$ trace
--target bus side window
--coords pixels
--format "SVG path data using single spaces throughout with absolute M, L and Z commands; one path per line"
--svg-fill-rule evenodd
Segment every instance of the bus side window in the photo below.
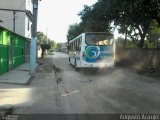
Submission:
M 81 49 L 82 42 L 82 38 L 80 38 L 80 42 L 79 46 Z
M 73 42 L 71 43 L 72 45 L 71 44 L 72 47 L 72 52 L 73 50 Z
M 70 43 L 70 51 L 72 51 L 72 43 Z
M 76 43 L 76 50 L 79 51 L 79 40 L 77 40 Z
M 77 51 L 77 41 L 75 41 L 75 51 Z
M 72 43 L 72 52 L 73 50 L 73 41 Z
M 68 51 L 72 50 L 71 49 L 71 45 L 70 43 L 67 47 Z
M 73 51 L 73 43 L 71 43 L 71 51 Z
M 80 43 L 81 39 L 81 37 L 78 41 L 78 45 L 77 48 L 78 46 L 78 51 L 82 50 L 81 49 L 81 45 L 80 47 L 81 41 Z
M 73 45 L 73 51 L 77 50 L 76 49 L 76 45 L 74 40 Z

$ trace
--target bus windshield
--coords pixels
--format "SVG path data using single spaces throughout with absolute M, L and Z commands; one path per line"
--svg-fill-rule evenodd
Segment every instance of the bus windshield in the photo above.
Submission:
M 98 34 L 99 33 L 95 34 L 93 33 L 89 33 L 87 34 L 86 35 L 86 39 L 85 40 L 87 45 L 112 45 L 113 43 L 113 36 L 109 34 L 102 34 L 104 33 Z

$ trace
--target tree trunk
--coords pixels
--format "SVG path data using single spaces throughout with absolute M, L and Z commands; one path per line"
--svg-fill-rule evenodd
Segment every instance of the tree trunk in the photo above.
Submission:
M 140 33 L 141 38 L 138 46 L 139 48 L 143 48 L 143 45 L 144 45 L 144 40 L 145 40 L 146 34 L 150 24 L 150 22 L 147 22 L 147 24 L 144 25 L 143 30 L 141 31 L 141 29 L 138 27 L 138 29 Z M 142 32 L 143 31 L 143 32 Z
M 144 33 L 141 37 L 141 39 L 139 43 L 139 47 L 138 45 L 139 48 L 143 48 L 145 36 Z

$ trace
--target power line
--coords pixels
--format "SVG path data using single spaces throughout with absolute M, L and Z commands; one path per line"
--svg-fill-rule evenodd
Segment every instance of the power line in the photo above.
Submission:
M 22 12 L 27 12 L 25 10 L 21 10 L 13 9 L 6 9 L 0 8 L 0 10 L 5 11 L 9 11 Z
M 32 21 L 32 17 L 33 17 L 31 12 L 28 10 L 23 10 L 11 9 L 4 9 L 0 8 L 0 10 L 5 11 L 12 11 L 13 13 L 20 12 L 25 13 L 30 20 Z M 15 14 L 14 13 L 14 15 L 15 15 Z

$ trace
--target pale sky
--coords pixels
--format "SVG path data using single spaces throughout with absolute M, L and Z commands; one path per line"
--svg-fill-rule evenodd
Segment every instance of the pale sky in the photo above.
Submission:
M 48 35 L 48 37 L 56 42 L 66 42 L 67 40 L 66 36 L 69 26 L 70 25 L 74 23 L 79 23 L 80 21 L 80 19 L 78 15 L 77 14 L 82 10 L 84 5 L 92 5 L 98 1 L 96 0 L 42 0 L 39 2 L 38 19 L 38 31 L 40 31 Z

